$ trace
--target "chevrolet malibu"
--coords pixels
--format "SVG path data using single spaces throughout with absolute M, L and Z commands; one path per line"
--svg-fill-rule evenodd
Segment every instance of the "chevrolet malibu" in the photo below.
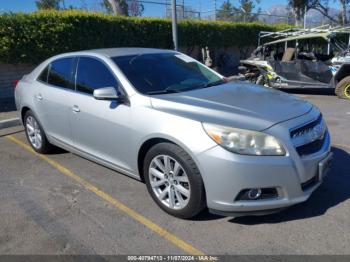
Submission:
M 113 48 L 62 54 L 48 59 L 17 83 L 15 90 L 16 105 L 24 126 L 27 138 L 34 150 L 40 153 L 48 153 L 55 145 L 129 176 L 144 181 L 151 196 L 160 208 L 172 215 L 183 218 L 193 217 L 207 207 L 211 213 L 233 216 L 268 214 L 307 200 L 315 189 L 320 185 L 329 168 L 332 157 L 330 150 L 330 137 L 324 120 L 318 108 L 307 102 L 282 92 L 241 82 L 228 82 L 224 77 L 188 56 L 174 51 L 139 48 Z

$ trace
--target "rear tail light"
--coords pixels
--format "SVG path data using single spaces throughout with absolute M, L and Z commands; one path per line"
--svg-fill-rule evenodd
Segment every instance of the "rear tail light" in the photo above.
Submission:
M 19 82 L 19 80 L 15 80 L 13 83 L 14 87 L 15 90 Z

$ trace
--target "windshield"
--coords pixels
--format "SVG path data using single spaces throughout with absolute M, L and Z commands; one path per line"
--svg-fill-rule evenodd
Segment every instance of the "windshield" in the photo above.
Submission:
M 114 57 L 113 60 L 137 90 L 141 93 L 150 95 L 188 91 L 194 89 L 203 88 L 224 83 L 224 80 L 219 76 L 195 60 L 185 55 L 177 53 L 156 53 L 154 54 L 144 54 L 125 56 Z

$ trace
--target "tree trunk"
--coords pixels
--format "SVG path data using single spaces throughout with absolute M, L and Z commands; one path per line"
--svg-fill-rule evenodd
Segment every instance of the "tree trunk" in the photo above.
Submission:
M 122 15 L 127 16 L 128 16 L 128 12 L 127 3 L 126 4 L 125 0 L 108 0 L 112 8 L 114 14 Z
M 293 10 L 294 15 L 295 19 L 295 26 L 299 27 L 303 25 L 303 16 L 304 10 L 303 12 L 302 8 L 294 7 Z
M 342 24 L 344 27 L 347 23 L 347 18 L 346 14 L 347 10 L 347 1 L 345 0 L 340 0 L 342 7 L 342 11 L 341 15 L 342 19 Z

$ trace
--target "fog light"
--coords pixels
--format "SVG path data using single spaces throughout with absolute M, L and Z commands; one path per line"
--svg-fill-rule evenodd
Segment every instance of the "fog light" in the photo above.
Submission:
M 278 193 L 276 188 L 247 188 L 249 189 L 244 189 L 239 193 L 235 199 L 235 201 L 244 200 L 254 200 L 271 199 L 276 198 L 278 197 Z
M 260 188 L 253 188 L 255 189 L 250 189 L 248 192 L 248 197 L 253 200 L 258 199 L 261 195 L 262 192 Z

